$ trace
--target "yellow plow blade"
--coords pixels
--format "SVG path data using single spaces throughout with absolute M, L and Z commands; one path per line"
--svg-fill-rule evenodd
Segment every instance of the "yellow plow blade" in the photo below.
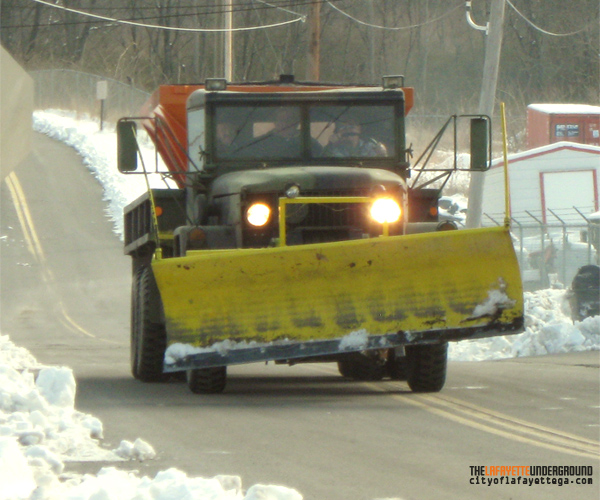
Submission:
M 277 248 L 190 252 L 188 256 L 154 261 L 152 265 L 163 303 L 169 344 L 178 343 L 207 347 L 226 339 L 237 342 L 282 343 L 311 343 L 342 338 L 358 331 L 374 338 L 391 334 L 392 344 L 456 340 L 517 332 L 523 324 L 523 295 L 520 275 L 508 228 L 492 228 L 439 232 Z M 328 342 L 328 354 L 336 351 L 335 344 Z M 325 353 L 316 349 L 312 354 Z

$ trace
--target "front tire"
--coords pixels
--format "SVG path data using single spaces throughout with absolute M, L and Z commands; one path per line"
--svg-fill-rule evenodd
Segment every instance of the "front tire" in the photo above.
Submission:
M 186 372 L 188 388 L 195 394 L 214 394 L 223 392 L 225 388 L 227 372 L 226 366 L 217 367 L 198 369 L 191 369 Z
M 146 266 L 140 268 L 134 275 L 132 288 L 130 362 L 133 376 L 138 380 L 145 382 L 161 382 L 167 380 L 167 375 L 163 373 L 163 364 L 166 347 L 166 330 L 164 325 L 155 319 L 157 307 L 161 307 L 161 300 L 151 268 Z
M 407 378 L 408 385 L 413 392 L 439 392 L 443 387 L 445 383 L 447 368 L 447 364 L 448 342 L 437 344 L 412 345 L 406 346 Z

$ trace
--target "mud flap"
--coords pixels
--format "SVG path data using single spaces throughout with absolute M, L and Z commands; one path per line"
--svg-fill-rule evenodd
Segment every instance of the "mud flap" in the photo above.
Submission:
M 440 232 L 278 248 L 190 252 L 188 256 L 154 261 L 152 265 L 164 306 L 169 344 L 189 344 L 197 347 L 194 356 L 189 351 L 168 360 L 172 366 L 166 370 L 274 359 L 289 359 L 416 343 L 455 340 L 519 332 L 523 322 L 523 295 L 519 268 L 508 229 L 492 228 Z

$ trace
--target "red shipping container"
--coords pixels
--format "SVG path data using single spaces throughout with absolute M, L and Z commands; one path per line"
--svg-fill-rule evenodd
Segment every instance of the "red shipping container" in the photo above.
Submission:
M 577 104 L 530 104 L 527 109 L 527 136 L 529 149 L 563 141 L 600 146 L 600 106 L 596 106 Z

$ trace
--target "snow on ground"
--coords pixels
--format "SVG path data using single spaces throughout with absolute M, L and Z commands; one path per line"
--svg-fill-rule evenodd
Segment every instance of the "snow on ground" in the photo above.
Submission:
M 8 337 L 0 334 L 0 500 L 178 500 L 301 500 L 302 496 L 296 491 L 282 486 L 255 485 L 244 492 L 239 476 L 219 476 L 208 479 L 187 477 L 183 471 L 171 469 L 158 473 L 154 478 L 144 477 L 112 467 L 104 467 L 95 475 L 65 474 L 65 462 L 86 460 L 119 462 L 152 459 L 155 453 L 151 445 L 141 440 L 122 441 L 118 448 L 110 451 L 102 447 L 103 424 L 96 418 L 74 409 L 76 383 L 70 368 L 41 366 L 28 351 L 13 344 Z M 564 290 L 549 289 L 525 294 L 526 332 L 517 335 L 451 344 L 450 359 L 457 361 L 473 361 L 588 350 L 600 350 L 600 316 L 574 323 L 570 320 Z M 114 222 L 116 234 L 122 235 L 121 213 L 123 208 L 145 190 L 145 182 L 141 176 L 123 176 L 116 171 L 116 142 L 114 130 L 106 129 L 100 133 L 98 122 L 91 120 L 77 120 L 72 113 L 48 111 L 34 113 L 34 128 L 75 148 L 82 157 L 84 163 L 104 186 L 109 216 Z
M 103 427 L 102 422 L 90 415 L 77 411 L 74 407 L 76 384 L 71 368 L 40 365 L 28 351 L 15 345 L 8 336 L 0 335 L 0 500 L 258 500 L 301 500 L 302 496 L 294 490 L 282 486 L 254 485 L 244 493 L 240 476 L 223 475 L 208 479 L 187 477 L 185 473 L 176 469 L 161 471 L 154 478 L 144 477 L 112 467 L 104 467 L 95 475 L 81 475 L 65 473 L 65 463 L 73 461 L 96 461 L 122 463 L 127 460 L 152 460 L 156 454 L 151 445 L 140 439 L 133 442 L 123 440 L 117 449 L 109 450 L 102 447 Z

